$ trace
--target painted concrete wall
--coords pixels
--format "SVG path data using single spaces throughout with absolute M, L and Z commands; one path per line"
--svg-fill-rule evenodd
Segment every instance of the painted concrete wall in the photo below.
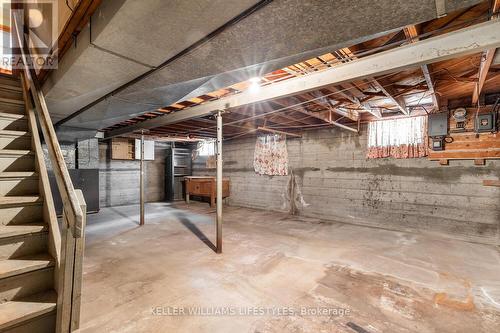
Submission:
M 100 203 L 101 207 L 126 205 L 128 204 L 139 203 L 140 175 L 140 162 L 133 160 L 111 160 L 111 155 L 110 145 L 106 142 L 100 142 L 99 147 Z M 166 150 L 169 144 L 155 143 L 155 161 L 145 161 L 145 175 L 146 201 L 150 202 L 159 201 L 163 201 L 165 197 L 165 164 Z
M 500 175 L 500 161 L 488 161 L 486 166 L 474 166 L 472 161 L 451 161 L 449 166 L 441 166 L 424 158 L 403 160 L 391 159 L 367 160 L 365 156 L 367 140 L 366 135 L 361 136 L 337 129 L 308 132 L 303 139 L 288 139 L 288 149 L 292 174 L 284 177 L 257 176 L 253 170 L 254 138 L 226 142 L 224 146 L 224 175 L 231 178 L 231 190 L 230 205 L 291 212 L 303 216 L 390 229 L 423 232 L 437 232 L 449 237 L 491 244 L 500 244 L 500 188 L 482 186 L 482 179 L 498 179 Z M 203 160 L 197 160 L 194 165 L 196 175 L 214 174 L 211 170 L 205 169 Z M 291 194 L 292 182 L 295 182 L 296 191 Z
M 71 143 L 60 143 L 60 147 L 66 164 L 68 169 L 74 169 L 76 166 L 76 148 L 75 144 Z M 52 170 L 51 159 L 50 161 L 48 150 L 46 144 L 42 144 L 42 148 L 44 155 L 45 163 L 48 170 Z
M 99 193 L 100 207 L 116 206 L 139 203 L 139 179 L 140 161 L 131 160 L 111 160 L 110 144 L 106 142 L 100 142 L 96 139 L 80 140 L 76 144 L 70 143 L 61 143 L 60 146 L 67 165 L 68 169 L 99 169 Z M 171 146 L 167 143 L 161 143 L 155 142 L 155 161 L 145 161 L 146 201 L 150 202 L 163 201 L 165 198 L 165 164 L 166 150 Z M 44 155 L 48 170 L 51 170 L 51 165 L 46 146 L 44 145 Z

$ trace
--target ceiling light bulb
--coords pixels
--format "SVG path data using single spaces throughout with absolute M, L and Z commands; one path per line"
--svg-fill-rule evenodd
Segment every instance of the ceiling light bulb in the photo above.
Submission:
M 255 93 L 261 90 L 259 89 L 261 88 L 259 84 L 257 83 L 253 83 L 249 86 L 249 90 L 251 93 Z
M 259 83 L 261 82 L 261 78 L 259 77 L 253 77 L 248 80 L 252 83 L 257 84 L 255 83 Z

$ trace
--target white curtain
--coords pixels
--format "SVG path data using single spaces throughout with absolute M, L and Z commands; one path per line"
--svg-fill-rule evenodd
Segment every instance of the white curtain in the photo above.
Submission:
M 427 116 L 420 116 L 416 117 L 411 117 L 388 120 L 375 121 L 369 123 L 368 132 L 368 149 L 367 158 L 383 158 L 387 157 L 402 158 L 414 158 L 426 156 L 427 152 L 426 136 L 427 120 Z

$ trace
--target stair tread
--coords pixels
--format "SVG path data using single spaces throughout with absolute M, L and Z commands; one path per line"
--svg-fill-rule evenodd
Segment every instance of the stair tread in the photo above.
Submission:
M 0 97 L 0 103 L 15 104 L 20 105 L 24 105 L 24 100 L 22 99 L 8 98 L 4 97 Z
M 0 118 L 4 118 L 17 119 L 15 120 L 22 119 L 26 119 L 27 121 L 27 118 L 25 114 L 18 114 L 12 113 L 0 112 Z
M 9 130 L 0 130 L 0 135 L 15 136 L 22 136 L 31 135 L 30 132 L 25 131 Z
M 3 196 L 1 197 L 0 198 L 0 206 L 5 205 L 15 205 L 34 204 L 39 203 L 43 201 L 41 196 Z
M 0 89 L 10 90 L 14 90 L 17 91 L 22 92 L 22 88 L 18 82 L 13 81 L 14 84 L 12 84 L 0 83 Z
M 37 294 L 18 300 L 10 301 L 0 304 L 0 331 L 7 328 L 24 322 L 37 317 L 51 312 L 56 309 L 57 295 L 54 291 L 47 291 L 42 293 Z
M 38 174 L 35 172 L 0 172 L 0 179 L 11 178 L 23 178 L 34 177 L 38 177 Z
M 30 223 L 32 224 L 12 225 L 0 225 L 0 239 L 4 238 L 20 236 L 43 232 L 48 230 L 47 225 L 42 223 Z
M 10 79 L 14 81 L 16 81 L 20 82 L 20 77 L 19 75 L 15 75 L 6 73 L 0 73 L 0 77 Z
M 1 149 L 0 151 L 0 155 L 30 155 L 34 154 L 33 151 L 29 150 L 23 150 L 5 149 Z
M 52 257 L 46 253 L 41 254 L 33 255 L 12 259 L 0 260 L 0 279 L 9 277 L 29 272 L 36 271 L 36 270 L 54 266 L 54 261 Z

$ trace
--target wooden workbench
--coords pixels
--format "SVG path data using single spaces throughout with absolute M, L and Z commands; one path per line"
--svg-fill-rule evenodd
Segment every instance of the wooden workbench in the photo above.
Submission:
M 210 198 L 210 206 L 213 207 L 215 206 L 216 198 L 216 177 L 204 176 L 185 176 L 186 201 L 189 205 L 190 199 L 190 195 Z M 230 184 L 229 179 L 223 177 L 222 188 L 222 194 L 223 198 L 229 197 L 230 193 Z

